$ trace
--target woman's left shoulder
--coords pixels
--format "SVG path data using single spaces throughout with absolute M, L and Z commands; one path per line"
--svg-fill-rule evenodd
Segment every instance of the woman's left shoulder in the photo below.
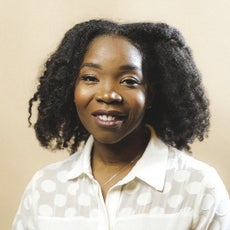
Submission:
M 197 159 L 191 155 L 188 154 L 182 151 L 178 150 L 174 148 L 169 148 L 169 166 L 170 168 L 170 164 L 174 164 L 174 168 L 175 174 L 178 174 L 178 172 L 187 172 L 187 173 L 192 181 L 196 181 L 203 184 L 204 185 L 208 188 L 214 190 L 222 191 L 226 191 L 226 189 L 223 183 L 223 182 L 215 168 L 206 163 L 202 161 Z

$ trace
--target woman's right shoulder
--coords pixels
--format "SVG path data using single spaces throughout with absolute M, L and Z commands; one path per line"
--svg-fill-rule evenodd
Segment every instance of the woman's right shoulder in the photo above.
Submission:
M 47 180 L 55 180 L 59 179 L 61 181 L 68 172 L 73 169 L 76 163 L 80 157 L 81 155 L 81 151 L 79 151 L 69 156 L 65 159 L 48 165 L 40 169 L 36 172 L 35 173 L 32 178 L 31 181 L 32 184 L 37 184 L 42 181 Z

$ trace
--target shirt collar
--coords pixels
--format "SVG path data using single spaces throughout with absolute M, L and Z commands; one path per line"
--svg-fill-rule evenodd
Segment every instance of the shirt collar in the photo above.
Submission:
M 128 181 L 130 177 L 134 177 L 138 178 L 153 187 L 157 190 L 159 191 L 163 191 L 164 187 L 167 168 L 168 155 L 169 149 L 167 145 L 158 138 L 157 137 L 154 130 L 151 126 L 147 125 L 151 132 L 151 137 L 149 142 L 143 155 L 133 168 L 130 174 L 127 178 Z
M 133 168 L 130 174 L 122 180 L 119 184 L 127 182 L 136 177 L 153 187 L 157 190 L 162 191 L 164 187 L 167 166 L 168 154 L 168 146 L 161 141 L 156 135 L 154 130 L 151 126 L 147 125 L 151 132 L 151 137 L 145 151 L 140 159 Z M 91 151 L 93 144 L 93 136 L 91 135 L 87 141 L 81 153 L 75 153 L 80 154 L 79 158 L 73 165 L 73 167 L 67 175 L 67 179 L 73 179 L 78 177 L 82 174 L 87 174 L 91 178 L 93 178 L 91 167 Z
M 69 180 L 74 179 L 78 177 L 83 174 L 87 174 L 90 178 L 94 177 L 92 175 L 91 162 L 91 150 L 93 145 L 93 141 L 94 141 L 92 134 L 88 139 L 83 148 L 81 152 L 78 152 L 74 154 L 79 155 L 79 157 L 74 163 L 71 170 L 69 172 L 66 177 Z

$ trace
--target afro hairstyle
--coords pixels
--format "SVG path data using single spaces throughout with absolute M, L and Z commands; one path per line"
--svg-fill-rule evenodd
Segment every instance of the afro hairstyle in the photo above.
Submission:
M 154 99 L 146 111 L 144 122 L 152 125 L 156 132 L 157 136 L 167 144 L 174 147 L 188 151 L 190 150 L 190 145 L 196 139 L 202 141 L 208 132 L 209 126 L 209 102 L 206 96 L 202 83 L 200 74 L 195 64 L 191 53 L 191 49 L 187 46 L 181 33 L 176 29 L 164 23 L 138 23 L 120 24 L 106 20 L 92 20 L 77 24 L 67 32 L 57 49 L 45 63 L 44 70 L 39 79 L 37 90 L 29 101 L 29 122 L 30 126 L 34 102 L 38 112 L 34 126 L 36 136 L 41 145 L 51 150 L 63 149 L 67 149 L 71 154 L 76 151 L 80 144 L 86 140 L 90 134 L 84 127 L 79 119 L 74 101 L 74 94 L 75 84 L 82 61 L 89 45 L 95 37 L 102 35 L 113 35 L 125 37 L 140 50 L 143 58 L 143 72 L 148 84 L 148 94 L 150 98 L 154 93 Z

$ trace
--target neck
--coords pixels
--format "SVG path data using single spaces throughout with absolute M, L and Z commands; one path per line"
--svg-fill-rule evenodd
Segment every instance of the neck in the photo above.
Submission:
M 94 146 L 92 154 L 92 158 L 97 161 L 99 161 L 103 164 L 108 166 L 110 165 L 117 166 L 129 163 L 131 161 L 143 153 L 146 147 L 150 137 L 149 130 L 148 130 L 144 127 L 142 127 L 139 131 L 134 133 L 118 143 L 112 144 L 105 144 L 101 143 L 96 140 L 94 142 Z

